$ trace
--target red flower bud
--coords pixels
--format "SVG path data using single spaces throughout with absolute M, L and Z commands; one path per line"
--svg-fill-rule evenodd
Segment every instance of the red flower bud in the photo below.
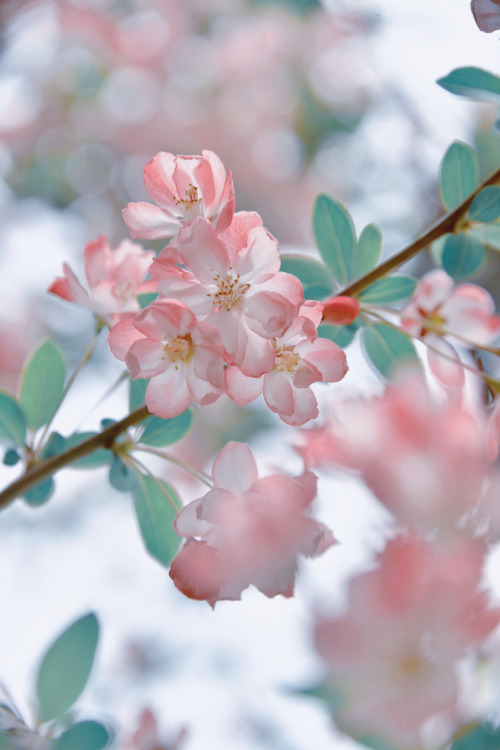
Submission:
M 347 325 L 353 322 L 359 313 L 360 307 L 358 300 L 354 298 L 346 296 L 339 296 L 331 298 L 324 303 L 322 322 L 327 324 L 336 325 Z

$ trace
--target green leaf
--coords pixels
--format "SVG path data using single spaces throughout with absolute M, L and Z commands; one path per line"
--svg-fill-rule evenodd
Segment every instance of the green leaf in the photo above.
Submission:
M 148 306 L 159 297 L 157 292 L 148 292 L 146 293 L 142 293 L 137 295 L 137 299 L 140 307 L 143 309 Z
M 48 440 L 41 453 L 41 457 L 45 460 L 59 454 L 64 451 L 65 445 L 65 441 L 64 437 L 57 432 L 53 432 L 50 436 Z
M 53 643 L 44 656 L 37 675 L 36 686 L 40 719 L 44 722 L 63 716 L 77 700 L 82 692 L 88 680 L 93 663 L 99 635 L 99 627 L 97 619 L 92 612 L 76 621 L 59 636 L 57 640 Z
M 168 419 L 164 419 L 154 416 L 149 417 L 142 423 L 145 428 L 139 442 L 156 447 L 161 447 L 173 444 L 185 437 L 191 428 L 193 423 L 193 415 L 191 410 L 188 409 L 178 416 Z
M 98 448 L 89 454 L 74 460 L 69 466 L 69 468 L 81 469 L 86 468 L 93 468 L 109 464 L 114 459 L 114 454 L 110 450 L 103 448 Z M 66 438 L 64 449 L 68 450 L 99 434 L 95 432 L 84 432 L 82 433 L 76 433 Z
M 48 423 L 54 415 L 61 401 L 63 395 L 65 375 L 65 367 L 62 356 L 57 346 L 52 341 L 46 340 L 36 349 L 29 359 L 23 373 L 21 383 L 20 404 L 25 414 L 28 427 L 36 429 Z
M 165 566 L 169 566 L 178 549 L 181 540 L 173 529 L 173 522 L 177 514 L 173 504 L 181 508 L 181 503 L 174 489 L 164 481 L 143 475 L 140 479 L 138 487 L 134 492 L 135 509 L 142 537 L 146 548 L 151 555 Z
M 469 216 L 471 220 L 482 222 L 492 222 L 500 218 L 500 187 L 496 186 L 488 186 L 476 195 L 469 210 Z
M 316 260 L 304 256 L 296 255 L 283 255 L 281 258 L 281 271 L 295 275 L 301 282 L 304 289 L 304 295 L 306 299 L 323 299 L 332 295 L 333 291 L 333 283 L 330 277 L 329 271 L 323 264 Z
M 382 246 L 382 234 L 379 228 L 373 224 L 368 224 L 362 231 L 358 241 L 358 246 L 353 256 L 351 265 L 353 278 L 359 278 L 374 268 L 378 262 L 381 254 Z
M 476 274 L 480 271 L 486 261 L 487 253 L 485 248 L 481 241 L 476 237 L 468 233 L 452 234 L 448 235 L 444 244 L 441 260 L 443 268 L 451 277 L 458 281 L 467 279 Z
M 439 190 L 442 203 L 447 210 L 453 210 L 465 200 L 479 186 L 479 166 L 477 156 L 474 150 L 466 144 L 456 140 L 448 149 L 441 164 L 439 182 Z
M 16 449 L 9 449 L 5 452 L 3 460 L 3 464 L 7 466 L 13 466 L 17 464 L 20 460 L 20 456 Z
M 353 253 L 356 243 L 355 229 L 350 215 L 343 205 L 323 193 L 316 198 L 313 210 L 313 229 L 317 247 L 327 266 L 330 270 L 334 278 L 339 284 L 344 285 L 352 278 L 352 270 L 351 265 Z
M 420 362 L 413 343 L 406 334 L 382 323 L 378 323 L 366 328 L 364 332 L 363 343 L 366 354 L 377 370 L 386 378 L 390 378 L 400 366 Z
M 383 739 L 375 735 L 369 734 L 359 735 L 355 736 L 356 741 L 373 750 L 399 750 L 393 745 L 388 743 Z
M 318 328 L 318 336 L 332 341 L 342 348 L 346 348 L 353 340 L 357 331 L 361 327 L 361 323 L 355 321 L 348 325 L 320 325 Z
M 137 486 L 138 476 L 135 470 L 127 466 L 119 456 L 114 456 L 109 473 L 109 481 L 112 487 L 121 492 L 129 492 L 134 490 Z
M 471 729 L 454 741 L 451 746 L 450 750 L 497 750 L 500 746 L 500 729 L 487 724 L 482 725 L 476 725 Z
M 16 401 L 7 393 L 0 391 L 0 439 L 5 438 L 8 442 L 12 441 L 19 446 L 23 446 L 25 442 L 26 428 L 26 419 L 21 409 Z
M 474 67 L 462 67 L 452 71 L 451 73 L 437 81 L 439 85 L 451 93 L 474 99 L 493 100 L 497 100 L 500 96 L 500 77 L 482 69 Z
M 108 743 L 110 739 L 110 735 L 107 729 L 100 723 L 92 720 L 88 720 L 75 723 L 56 740 L 53 750 L 102 750 Z
M 496 251 L 500 250 L 500 224 L 490 224 L 472 228 L 468 233 L 470 235 L 476 237 L 487 247 Z
M 49 499 L 55 487 L 54 481 L 52 477 L 48 477 L 37 484 L 33 487 L 25 491 L 22 497 L 27 504 L 32 507 L 37 507 L 46 503 Z
M 417 285 L 417 280 L 412 277 L 400 275 L 379 279 L 362 291 L 359 296 L 360 301 L 375 303 L 391 303 L 404 300 L 410 297 L 414 292 Z
M 149 383 L 149 379 L 140 379 L 134 380 L 130 379 L 129 402 L 129 408 L 131 412 L 145 405 L 145 395 L 147 387 Z

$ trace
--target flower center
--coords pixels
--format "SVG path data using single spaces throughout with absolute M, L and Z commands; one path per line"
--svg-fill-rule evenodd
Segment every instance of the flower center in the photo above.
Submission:
M 422 318 L 426 318 L 426 324 L 421 328 L 420 335 L 422 338 L 431 331 L 440 335 L 442 325 L 446 323 L 446 319 L 440 315 L 440 306 L 437 306 L 433 311 L 427 312 L 421 308 L 417 309 Z
M 183 336 L 178 336 L 168 340 L 163 349 L 171 363 L 176 363 L 180 361 L 187 365 L 194 354 L 195 346 L 192 341 L 191 334 L 187 334 Z
M 176 200 L 176 205 L 181 205 L 184 210 L 185 216 L 191 219 L 195 216 L 203 215 L 202 198 L 198 196 L 198 187 L 190 183 L 185 190 L 185 197 Z
M 228 311 L 234 307 L 250 287 L 250 283 L 240 283 L 240 274 L 233 275 L 231 266 L 225 278 L 218 273 L 213 277 L 213 281 L 217 284 L 217 291 L 212 293 L 208 293 L 207 296 L 212 297 L 214 306 L 223 307 Z
M 289 372 L 290 374 L 294 374 L 298 367 L 300 362 L 300 355 L 295 352 L 293 346 L 284 346 L 277 349 L 275 344 L 275 357 L 276 355 L 274 369 L 280 372 Z

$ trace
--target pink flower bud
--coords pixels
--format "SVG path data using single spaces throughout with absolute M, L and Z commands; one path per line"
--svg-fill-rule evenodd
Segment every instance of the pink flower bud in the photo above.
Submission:
M 337 296 L 325 301 L 324 306 L 322 322 L 331 325 L 347 325 L 353 322 L 359 314 L 360 308 L 358 300 L 354 298 L 346 296 Z

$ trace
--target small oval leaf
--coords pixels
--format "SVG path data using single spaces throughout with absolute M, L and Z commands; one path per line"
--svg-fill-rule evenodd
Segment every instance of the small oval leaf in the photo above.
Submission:
M 344 285 L 352 278 L 351 260 L 356 242 L 355 229 L 349 213 L 343 205 L 327 195 L 321 193 L 316 199 L 313 211 L 313 230 L 317 247 L 333 277 L 338 283 Z
M 149 379 L 138 379 L 134 380 L 130 379 L 129 402 L 129 408 L 131 412 L 145 405 L 145 395 Z
M 20 395 L 20 404 L 26 417 L 28 428 L 37 429 L 46 424 L 52 419 L 61 401 L 64 389 L 65 367 L 62 356 L 57 346 L 51 340 L 46 340 L 33 352 L 26 365 L 22 377 Z
M 156 447 L 161 447 L 173 444 L 185 437 L 191 428 L 193 423 L 193 415 L 192 410 L 188 409 L 178 416 L 168 419 L 164 419 L 154 416 L 149 417 L 142 423 L 144 426 L 144 431 L 141 436 L 139 442 Z
M 330 275 L 328 268 L 325 265 L 314 259 L 298 255 L 281 255 L 281 271 L 292 274 L 300 280 L 303 286 L 305 299 L 321 299 L 332 294 L 333 290 L 333 280 L 329 279 Z
M 134 494 L 135 509 L 142 537 L 146 548 L 153 557 L 165 566 L 169 566 L 179 547 L 181 540 L 173 528 L 173 522 L 177 514 L 174 506 L 182 507 L 176 491 L 164 481 L 142 475 Z
M 111 465 L 109 473 L 109 481 L 112 487 L 121 492 L 129 492 L 134 490 L 137 486 L 137 478 L 138 476 L 135 470 L 127 466 L 119 456 L 114 456 Z
M 486 260 L 487 254 L 485 247 L 479 239 L 467 232 L 468 233 L 452 234 L 448 235 L 444 244 L 441 259 L 444 270 L 453 278 L 458 281 L 470 278 L 479 272 L 483 266 Z
M 0 439 L 4 438 L 5 440 L 14 442 L 17 446 L 23 446 L 25 442 L 26 428 L 26 420 L 23 412 L 17 402 L 7 393 L 0 391 Z
M 489 186 L 481 190 L 475 197 L 469 209 L 469 216 L 471 220 L 482 222 L 493 222 L 500 218 L 500 186 Z
M 455 69 L 451 73 L 437 81 L 438 85 L 450 92 L 454 94 L 474 99 L 491 100 L 498 101 L 500 94 L 500 77 L 482 69 L 470 66 Z
M 82 692 L 88 680 L 94 660 L 99 634 L 99 625 L 95 615 L 91 613 L 76 621 L 60 635 L 48 650 L 42 660 L 38 673 L 36 683 L 36 690 L 39 706 L 39 718 L 44 722 L 63 716 L 77 700 Z
M 56 740 L 53 750 L 101 750 L 107 745 L 110 740 L 110 734 L 106 728 L 98 722 L 90 720 L 75 723 Z
M 384 324 L 380 323 L 367 327 L 364 332 L 363 343 L 366 354 L 380 374 L 389 379 L 398 368 L 404 365 L 420 363 L 414 344 L 407 335 L 400 331 Z
M 441 164 L 439 182 L 439 189 L 441 200 L 445 208 L 450 211 L 454 209 L 464 201 L 479 186 L 479 165 L 476 153 L 469 145 L 456 140 L 448 149 Z
M 346 348 L 353 340 L 358 330 L 363 324 L 358 319 L 349 325 L 331 325 L 323 324 L 318 327 L 318 336 L 332 341 L 342 348 Z
M 382 234 L 379 228 L 373 224 L 368 224 L 362 231 L 358 241 L 358 245 L 353 256 L 351 266 L 353 278 L 357 278 L 362 276 L 374 268 L 378 262 L 381 254 L 382 246 Z
M 401 301 L 410 298 L 415 290 L 417 285 L 417 281 L 414 277 L 400 275 L 380 279 L 376 281 L 360 293 L 359 298 L 361 302 L 382 303 L 391 303 Z
M 50 498 L 55 487 L 55 483 L 52 477 L 48 477 L 24 492 L 22 496 L 24 501 L 31 507 L 38 507 L 46 503 Z
M 114 455 L 111 451 L 104 448 L 98 448 L 91 453 L 75 460 L 70 464 L 68 468 L 82 469 L 87 468 L 95 468 L 99 466 L 103 466 L 109 464 L 113 459 Z M 65 441 L 64 450 L 68 450 L 99 434 L 95 432 L 85 432 L 83 433 L 76 433 L 66 438 Z

